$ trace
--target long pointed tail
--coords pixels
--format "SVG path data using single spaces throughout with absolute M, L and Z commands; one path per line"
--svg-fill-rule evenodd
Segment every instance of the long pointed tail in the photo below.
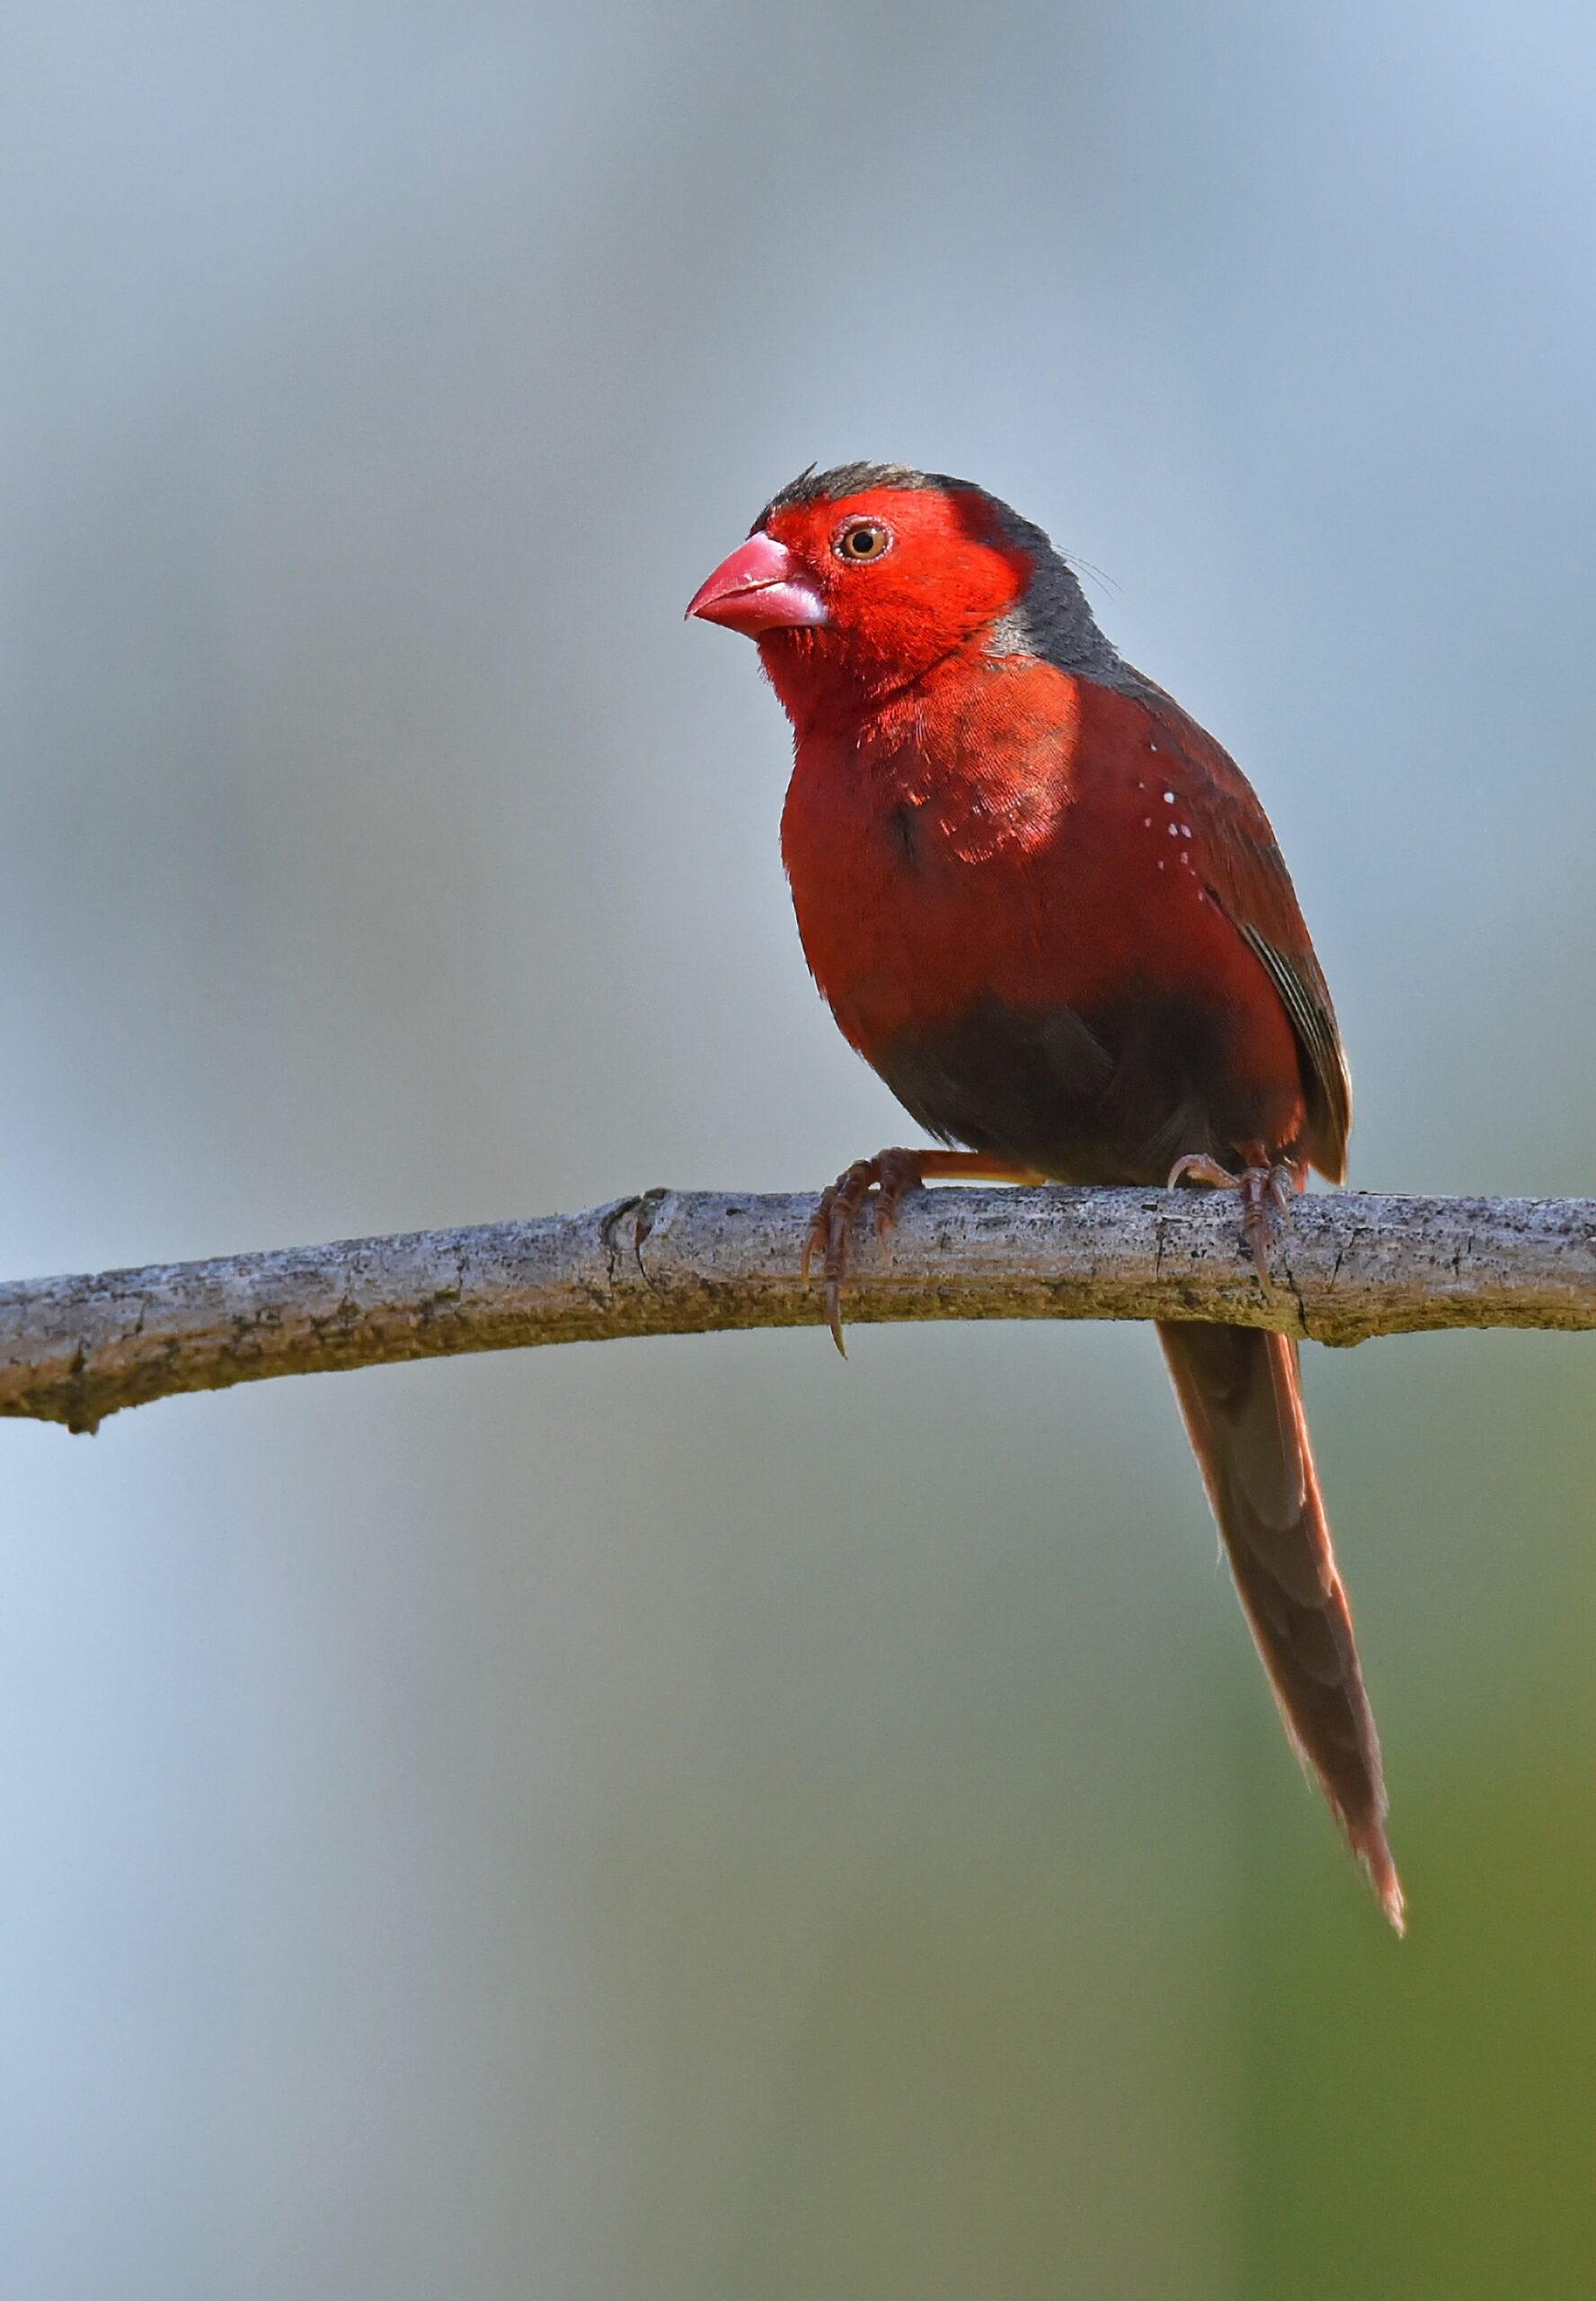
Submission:
M 1225 1543 L 1238 1595 L 1294 1746 L 1316 1776 L 1394 1928 L 1404 1931 L 1404 1899 L 1383 1826 L 1387 1808 L 1377 1731 L 1360 1669 L 1348 1602 L 1334 1559 L 1302 1410 L 1294 1343 L 1283 1336 L 1255 1329 L 1182 1323 L 1157 1329 L 1184 1417 Z

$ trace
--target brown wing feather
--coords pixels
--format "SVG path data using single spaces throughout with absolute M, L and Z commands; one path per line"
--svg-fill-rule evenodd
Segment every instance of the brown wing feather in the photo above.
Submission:
M 1294 954 L 1283 953 L 1245 919 L 1237 919 L 1221 895 L 1221 903 L 1263 964 L 1281 995 L 1308 1068 L 1308 1156 L 1333 1184 L 1343 1181 L 1352 1118 L 1352 1094 L 1350 1075 L 1328 990 L 1312 948 Z
M 1210 893 L 1260 960 L 1282 1000 L 1303 1059 L 1309 1121 L 1305 1146 L 1312 1163 L 1334 1183 L 1343 1179 L 1352 1116 L 1352 1084 L 1331 997 L 1267 814 L 1244 774 L 1219 744 L 1158 690 L 1153 715 L 1167 721 L 1193 788 L 1192 795 L 1204 823 Z

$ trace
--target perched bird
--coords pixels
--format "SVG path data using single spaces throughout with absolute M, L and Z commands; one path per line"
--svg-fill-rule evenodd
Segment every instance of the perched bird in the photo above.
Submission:
M 823 1200 L 820 1233 L 834 1336 L 852 1222 L 872 1192 L 884 1224 L 906 1189 L 951 1176 L 1143 1186 L 1191 1179 L 1239 1189 L 1246 1235 L 1264 1275 L 1267 1225 L 1314 1168 L 1340 1182 L 1351 1120 L 1350 1082 L 1329 993 L 1264 808 L 1227 752 L 1102 635 L 1072 571 L 1040 529 L 971 483 L 891 466 L 858 464 L 802 475 L 780 492 L 693 599 L 687 613 L 749 635 L 795 733 L 795 764 L 783 813 L 782 847 L 806 960 L 845 1036 L 945 1150 L 891 1150 L 850 1167 Z M 1403 1926 L 1403 1896 L 1387 1839 L 1380 1753 L 1303 1417 L 1295 1342 L 1264 1330 L 1183 1323 L 1157 1329 L 1245 1612 L 1294 1746 L 1317 1779 L 1393 1926 Z

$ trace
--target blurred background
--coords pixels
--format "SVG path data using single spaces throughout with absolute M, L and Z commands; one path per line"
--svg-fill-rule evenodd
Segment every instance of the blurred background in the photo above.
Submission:
M 642 5 L 10 0 L 1 31 L 0 1271 L 18 1276 L 576 1208 L 652 1185 L 812 1187 L 901 1127 L 806 982 L 776 857 L 787 737 L 746 644 L 679 620 L 687 597 L 776 486 L 809 460 L 894 457 L 978 477 L 1094 565 L 1106 628 L 1234 750 L 1266 795 L 1337 996 L 1361 1094 L 1353 1180 L 1368 1188 L 1537 1194 L 1592 1188 L 1596 561 L 1596 27 L 1574 6 L 1374 4 Z M 882 2301 L 882 2297 L 1476 2296 L 1582 2290 L 1596 2241 L 1596 1604 L 1589 1343 L 1550 1336 L 1417 1337 L 1308 1357 L 1308 1393 L 1384 1737 L 1413 1934 L 1394 1944 L 1289 1757 L 1228 1585 L 1150 1336 L 1131 1328 L 862 1331 L 845 1369 L 817 1332 L 614 1345 L 300 1381 L 155 1405 L 85 1438 L 0 1427 L 0 2288 L 22 2301 Z

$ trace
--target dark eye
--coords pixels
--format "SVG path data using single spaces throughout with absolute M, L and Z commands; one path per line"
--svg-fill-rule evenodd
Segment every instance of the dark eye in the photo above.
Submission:
M 874 521 L 856 521 L 844 528 L 838 537 L 834 547 L 839 555 L 850 562 L 865 562 L 878 558 L 887 551 L 892 541 L 891 534 L 884 525 Z

